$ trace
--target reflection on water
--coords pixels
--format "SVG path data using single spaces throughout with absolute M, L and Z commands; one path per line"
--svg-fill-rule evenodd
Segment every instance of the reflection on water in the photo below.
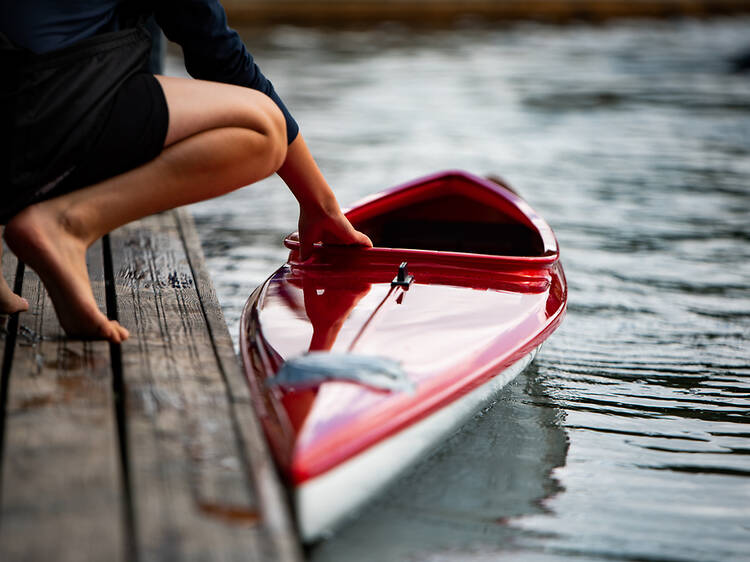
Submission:
M 559 492 L 559 484 L 549 476 L 551 470 L 564 463 L 568 445 L 565 433 L 556 419 L 558 411 L 547 404 L 539 384 L 537 371 L 534 367 L 499 393 L 495 407 L 489 407 L 460 432 L 447 441 L 442 448 L 395 485 L 334 538 L 317 545 L 311 552 L 310 560 L 398 561 L 412 559 L 415 553 L 440 553 L 446 560 L 464 560 L 472 556 L 486 556 L 498 550 L 513 551 L 515 543 L 523 536 L 535 537 L 535 532 L 520 532 L 509 524 L 514 518 L 531 513 L 545 513 L 545 508 L 538 502 Z
M 449 167 L 506 177 L 556 229 L 570 286 L 569 317 L 542 350 L 533 372 L 502 392 L 496 403 L 361 515 L 309 553 L 314 560 L 404 560 L 496 560 L 500 554 L 514 560 L 747 560 L 750 549 L 750 242 L 750 74 L 735 71 L 737 56 L 750 47 L 750 18 L 617 23 L 604 25 L 484 27 L 480 24 L 433 31 L 389 25 L 369 30 L 275 28 L 247 31 L 247 42 L 301 123 L 306 137 L 343 204 L 416 176 Z M 193 208 L 220 298 L 235 338 L 240 310 L 250 291 L 285 260 L 282 236 L 295 228 L 297 208 L 279 180 L 269 181 Z

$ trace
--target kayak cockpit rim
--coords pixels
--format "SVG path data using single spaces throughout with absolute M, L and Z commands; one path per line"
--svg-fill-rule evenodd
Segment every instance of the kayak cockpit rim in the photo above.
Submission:
M 486 179 L 461 171 L 446 171 L 421 178 L 371 196 L 360 201 L 346 213 L 353 225 L 372 238 L 374 248 L 368 248 L 318 245 L 315 254 L 327 255 L 358 254 L 364 259 L 374 259 L 441 262 L 462 266 L 501 267 L 514 264 L 541 267 L 553 265 L 559 257 L 556 238 L 546 221 L 512 190 L 495 180 Z M 294 232 L 284 240 L 285 246 L 293 251 L 299 248 L 297 236 Z

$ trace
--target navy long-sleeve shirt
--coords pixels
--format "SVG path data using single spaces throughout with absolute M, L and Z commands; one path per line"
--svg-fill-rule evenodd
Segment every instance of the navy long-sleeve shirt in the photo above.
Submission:
M 264 93 L 273 99 L 286 117 L 288 143 L 295 139 L 299 130 L 298 125 L 274 89 L 272 83 L 263 75 L 237 33 L 228 26 L 224 10 L 218 0 L 157 0 L 144 3 L 146 15 L 150 9 L 167 37 L 182 46 L 187 71 L 195 78 L 249 87 Z M 123 8 L 132 9 L 133 3 L 120 0 L 30 0 L 17 1 L 3 0 L 0 4 L 0 30 L 16 44 L 37 53 L 42 53 L 66 47 L 90 36 L 120 29 Z

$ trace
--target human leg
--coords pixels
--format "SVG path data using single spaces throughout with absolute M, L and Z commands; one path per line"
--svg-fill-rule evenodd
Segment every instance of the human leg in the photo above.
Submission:
M 8 285 L 4 276 L 0 274 L 0 313 L 5 314 L 11 314 L 13 313 L 27 310 L 29 307 L 28 301 L 24 298 L 14 293 L 12 289 Z M 0 244 L 0 261 L 2 258 L 3 249 L 2 244 Z M 0 227 L 0 236 L 2 235 L 3 227 Z
M 15 254 L 38 273 L 49 293 L 61 323 L 68 334 L 90 338 L 102 338 L 117 342 L 129 337 L 126 329 L 107 319 L 97 307 L 92 294 L 85 263 L 85 249 L 102 235 L 128 222 L 157 212 L 220 195 L 268 176 L 279 168 L 286 155 L 286 136 L 283 115 L 269 98 L 257 92 L 233 86 L 160 77 L 169 108 L 170 120 L 164 151 L 155 159 L 137 168 L 101 182 L 28 207 L 8 222 L 4 237 Z

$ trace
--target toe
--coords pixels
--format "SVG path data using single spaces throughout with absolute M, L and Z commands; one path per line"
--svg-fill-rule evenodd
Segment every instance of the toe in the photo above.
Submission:
M 99 329 L 99 333 L 102 339 L 107 340 L 113 343 L 120 343 L 120 336 L 119 332 L 110 320 L 100 325 Z
M 11 299 L 0 301 L 0 313 L 5 314 L 11 314 L 25 311 L 29 309 L 29 304 L 26 299 L 16 295 L 12 295 Z
M 130 334 L 129 335 L 129 331 L 118 322 L 115 321 L 117 331 L 118 331 L 120 337 L 120 341 L 124 341 L 128 339 Z

